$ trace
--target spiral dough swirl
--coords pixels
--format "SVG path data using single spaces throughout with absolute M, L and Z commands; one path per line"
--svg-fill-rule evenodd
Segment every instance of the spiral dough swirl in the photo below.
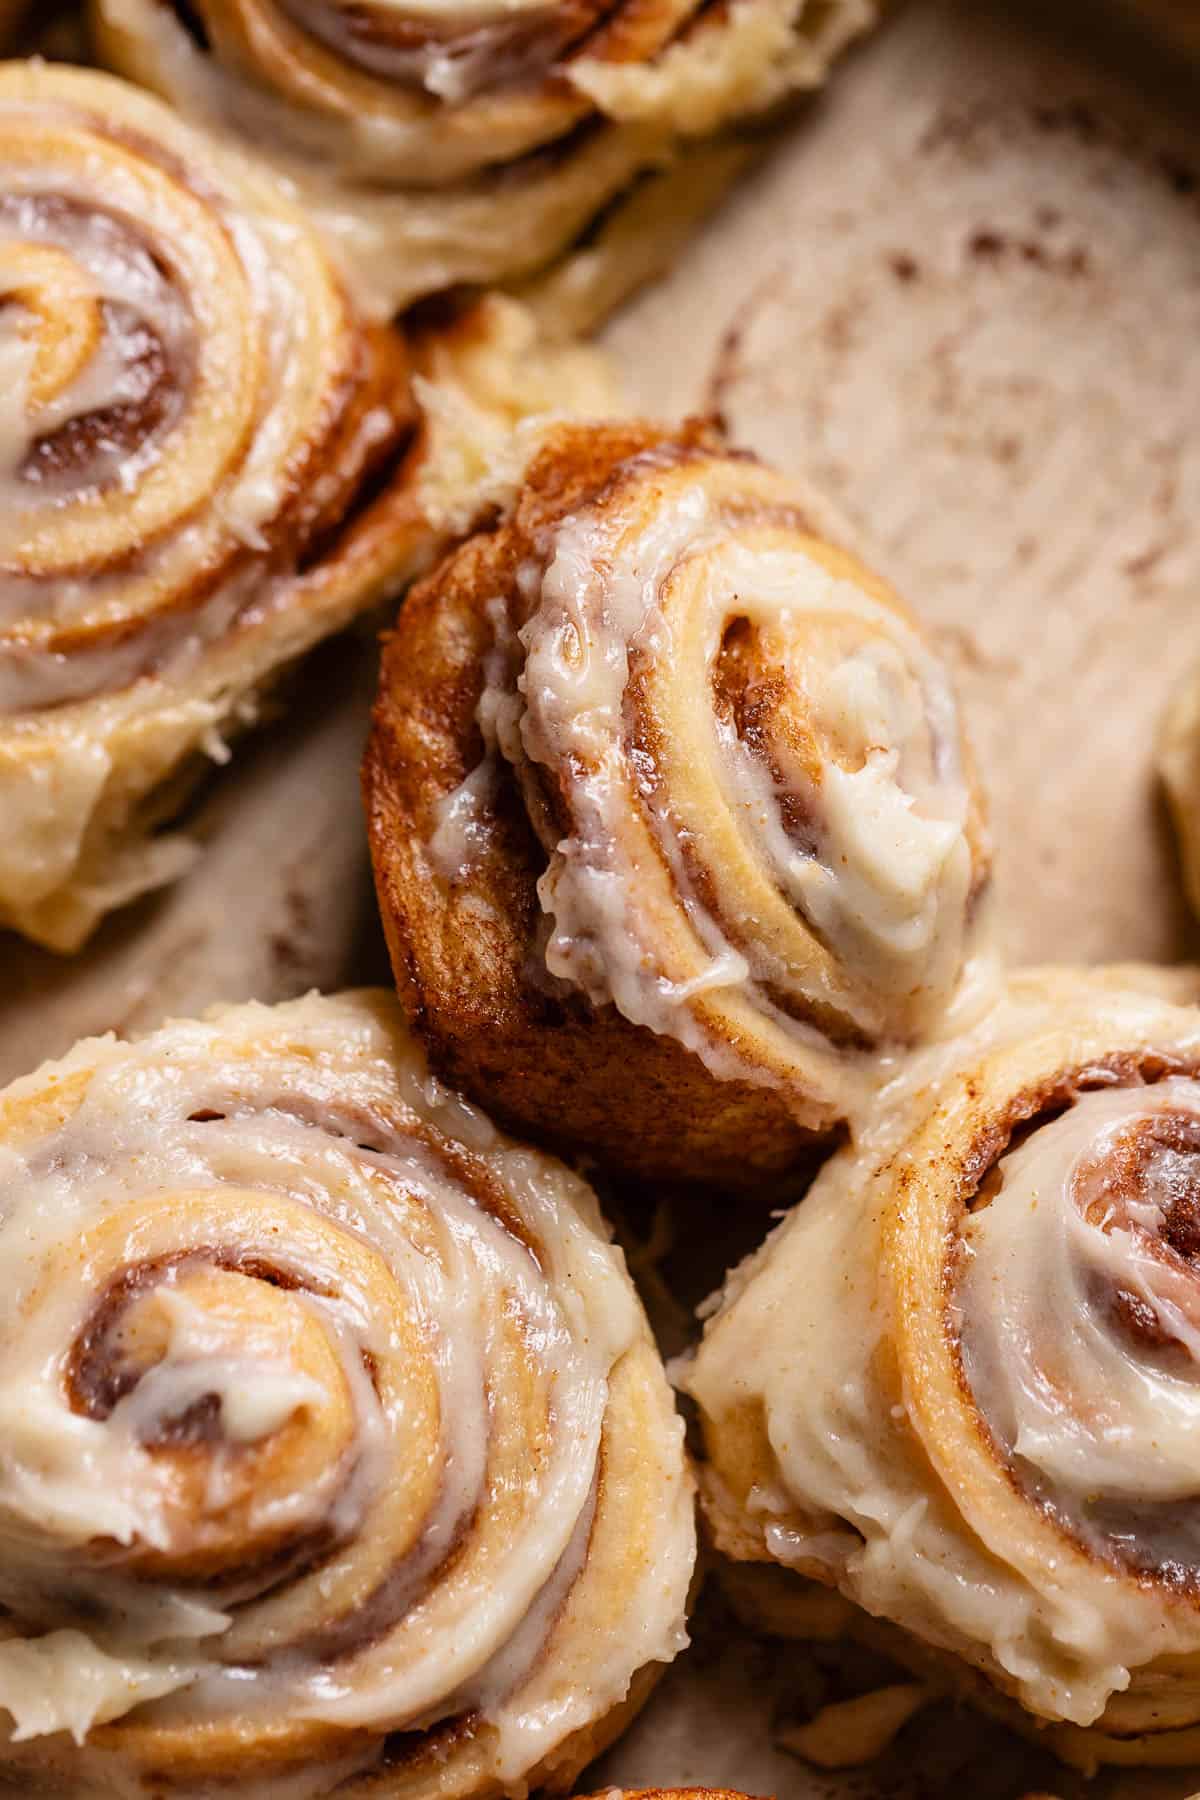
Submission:
M 925 1056 L 899 1085 L 893 1115 L 859 1151 L 842 1155 L 767 1249 L 734 1277 L 686 1382 L 706 1413 L 711 1518 L 729 1548 L 835 1584 L 867 1611 L 914 1634 L 887 1645 L 917 1663 L 950 1651 L 973 1673 L 963 1679 L 982 1704 L 1042 1721 L 1058 1751 L 1075 1761 L 1192 1762 L 1200 1742 L 1200 1011 L 1160 1000 L 1146 983 L 1099 973 L 1016 977 L 999 1014 L 953 1050 Z
M 703 1056 L 710 1047 L 695 1004 L 711 993 L 750 1005 L 785 1031 L 798 1014 L 825 1022 L 834 1034 L 871 1040 L 916 1038 L 946 1007 L 962 971 L 980 852 L 956 700 L 946 675 L 895 596 L 857 561 L 815 536 L 790 486 L 751 462 L 663 445 L 626 460 L 589 504 L 540 524 L 508 620 L 498 620 L 499 648 L 513 659 L 486 687 L 480 712 L 518 776 L 550 859 L 540 896 L 553 925 L 545 948 L 548 971 L 655 1031 L 677 1033 Z
M 175 1024 L 134 1047 L 96 1040 L 10 1089 L 0 1102 L 0 1254 L 9 1301 L 0 1331 L 0 1707 L 10 1718 L 0 1769 L 47 1771 L 80 1795 L 158 1789 L 187 1795 L 251 1777 L 272 1794 L 415 1793 L 523 1793 L 534 1778 L 570 1782 L 644 1693 L 651 1668 L 679 1649 L 695 1544 L 680 1425 L 633 1289 L 584 1184 L 552 1160 L 513 1144 L 429 1075 L 382 994 L 225 1010 L 204 1024 Z
M 620 294 L 619 264 L 637 281 L 647 248 L 609 228 L 628 200 L 637 216 L 639 187 L 671 181 L 663 231 L 697 211 L 693 186 L 709 206 L 745 160 L 730 153 L 733 128 L 819 81 L 842 48 L 876 19 L 876 0 L 742 0 L 733 8 L 710 8 L 685 0 L 368 0 L 203 0 L 178 7 L 160 0 L 92 0 L 94 38 L 103 62 L 165 96 L 187 116 L 248 143 L 284 167 L 339 239 L 366 293 L 386 309 L 459 283 L 510 281 L 551 266 L 588 234 L 577 275 L 587 284 L 589 265 L 613 263 L 619 274 L 600 277 L 610 306 Z M 719 133 L 715 159 L 694 140 Z
M 360 322 L 316 236 L 267 174 L 222 151 L 134 90 L 90 71 L 12 63 L 0 71 L 1 245 L 0 344 L 0 786 L 7 827 L 0 855 L 0 918 L 59 948 L 74 948 L 107 905 L 163 878 L 180 847 L 147 844 L 158 785 L 200 746 L 246 721 L 253 692 L 282 664 L 399 584 L 413 547 L 400 529 L 390 545 L 350 517 L 368 482 L 379 482 L 409 435 L 411 407 L 402 340 Z
M 368 766 L 376 866 L 399 979 L 432 1040 L 461 1036 L 463 972 L 428 921 L 446 909 L 465 912 L 466 898 L 523 931 L 522 1007 L 532 1020 L 541 990 L 577 1016 L 623 1021 L 629 1057 L 658 1056 L 661 1082 L 676 1082 L 665 1045 L 714 1082 L 758 1089 L 774 1115 L 766 1157 L 794 1154 L 794 1131 L 826 1131 L 850 1105 L 863 1052 L 940 1031 L 977 963 L 990 856 L 957 701 L 947 674 L 896 594 L 818 529 L 824 509 L 801 489 L 696 427 L 676 435 L 640 426 L 562 429 L 529 467 L 518 503 L 498 530 L 474 538 L 415 594 L 391 643 Z M 482 1076 L 455 1047 L 454 1074 L 493 1095 L 494 1056 Z M 603 1056 L 597 1040 L 580 1041 L 572 1076 L 576 1087 Z M 469 680 L 476 695 L 473 762 L 458 697 Z M 449 743 L 431 755 L 432 719 L 467 767 L 448 787 Z M 538 851 L 520 851 L 508 819 L 515 803 Z M 729 1125 L 735 1156 L 750 1156 L 744 1116 Z M 548 1067 L 563 1036 L 543 1011 Z M 511 1008 L 494 1000 L 499 1029 L 510 1030 Z M 539 918 L 526 926 L 527 894 Z

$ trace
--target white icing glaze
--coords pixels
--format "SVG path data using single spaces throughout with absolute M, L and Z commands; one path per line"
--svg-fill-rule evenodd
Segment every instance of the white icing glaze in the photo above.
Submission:
M 485 739 L 515 767 L 537 819 L 536 769 L 561 786 L 570 805 L 570 833 L 553 843 L 538 892 L 551 923 L 544 955 L 549 972 L 640 1025 L 677 1037 L 719 1074 L 770 1078 L 737 1057 L 697 1012 L 696 998 L 724 992 L 803 1047 L 824 1042 L 802 1013 L 832 1003 L 868 1038 L 931 1032 L 951 1003 L 968 960 L 973 861 L 957 705 L 946 674 L 904 616 L 851 578 L 829 571 L 800 540 L 724 523 L 702 483 L 657 494 L 654 452 L 623 466 L 646 483 L 646 510 L 585 506 L 552 529 L 517 579 L 530 613 L 516 642 L 502 607 L 491 608 L 497 644 L 487 663 L 478 716 Z M 775 768 L 714 702 L 712 691 L 727 632 L 739 621 L 760 634 L 823 760 Z M 645 772 L 655 753 L 633 748 L 634 683 L 647 675 L 667 696 L 667 735 L 687 711 L 702 719 L 670 753 L 701 764 L 717 819 L 659 792 Z M 675 882 L 686 952 L 664 946 L 647 856 L 662 858 Z M 721 874 L 716 904 L 690 872 L 688 856 L 719 866 L 730 838 L 754 875 L 754 894 Z M 851 621 L 855 635 L 842 651 L 806 665 L 808 639 Z M 797 947 L 802 934 L 826 948 L 839 969 L 840 991 Z M 789 823 L 784 803 L 799 807 L 810 827 L 803 841 Z M 466 806 L 462 789 L 446 806 Z
M 1135 1201 L 1108 1194 L 1103 1169 L 1118 1161 L 1127 1134 L 1162 1118 L 1200 1120 L 1200 1083 L 1177 1076 L 1147 1088 L 1115 1088 L 1083 1094 L 1063 1117 L 1041 1127 L 999 1164 L 1004 1183 L 996 1196 L 966 1222 L 962 1235 L 970 1255 L 956 1291 L 967 1376 L 993 1431 L 1072 1526 L 1102 1547 L 1106 1533 L 1096 1521 L 1108 1505 L 1149 1507 L 1137 1535 L 1139 1550 L 1156 1566 L 1173 1559 L 1200 1571 L 1200 1285 L 1200 1274 L 1162 1243 L 1163 1224 L 1172 1203 L 1200 1193 L 1200 1154 L 1160 1146 L 1150 1154 Z M 1157 1353 L 1132 1335 L 1112 1303 L 1117 1292 L 1138 1300 L 1169 1343 Z
M 739 1521 L 774 1560 L 834 1583 L 855 1602 L 979 1667 L 1038 1714 L 1087 1726 L 1132 1685 L 1165 1706 L 1170 1678 L 1156 1672 L 1159 1659 L 1200 1654 L 1200 1618 L 1191 1604 L 1177 1605 L 1168 1578 L 1157 1589 L 1130 1578 L 1131 1565 L 1197 1571 L 1195 1436 L 1200 1410 L 1195 1364 L 1196 1275 L 1176 1258 L 1152 1251 L 1168 1203 L 1195 1180 L 1190 1158 L 1150 1157 L 1143 1199 L 1105 1212 L 1102 1183 L 1087 1171 L 1104 1165 L 1121 1133 L 1167 1115 L 1197 1117 L 1199 1085 L 1181 1078 L 1085 1093 L 1001 1160 L 1001 1190 L 960 1226 L 966 1254 L 944 1330 L 961 1334 L 964 1367 L 998 1446 L 1017 1445 L 1013 1465 L 1039 1519 L 1046 1504 L 1063 1529 L 1058 1553 L 1009 1516 L 984 1509 L 971 1476 L 922 1434 L 921 1396 L 889 1376 L 894 1326 L 884 1235 L 905 1169 L 913 1169 L 910 1132 L 945 1100 L 952 1135 L 962 1072 L 1037 1067 L 1047 1072 L 1147 1046 L 1194 1058 L 1200 1048 L 1196 1011 L 1170 1005 L 1151 986 L 1083 974 L 1015 977 L 1002 1004 L 966 1036 L 901 1062 L 854 1146 L 833 1158 L 803 1202 L 729 1279 L 697 1353 L 677 1371 L 719 1438 L 722 1421 L 760 1407 L 775 1471 L 741 1509 L 719 1477 L 709 1478 L 715 1518 Z M 1118 1287 L 1133 1292 L 1179 1341 L 1169 1352 L 1137 1342 L 1111 1308 Z M 1079 1198 L 1100 1206 L 1091 1223 L 1080 1210 Z M 1081 1568 L 1074 1535 L 1094 1553 Z
M 35 61 L 6 63 L 0 85 L 0 607 L 0 809 L 8 827 L 0 853 L 0 920 L 59 950 L 75 950 L 105 911 L 177 875 L 195 853 L 183 840 L 155 835 L 211 749 L 245 723 L 255 693 L 310 647 L 409 576 L 438 529 L 414 507 L 392 543 L 360 531 L 352 510 L 364 479 L 410 436 L 409 397 L 400 352 L 353 313 L 327 249 L 270 172 L 207 138 L 148 95 L 96 72 Z
M 46 167 L 5 166 L 6 203 L 0 215 L 0 290 L 26 299 L 0 317 L 0 354 L 10 378 L 0 395 L 0 511 L 16 564 L 0 575 L 0 711 L 11 714 L 63 704 L 126 684 L 148 671 L 178 674 L 205 645 L 224 634 L 251 600 L 269 604 L 269 581 L 237 552 L 270 549 L 264 529 L 279 511 L 297 446 L 318 420 L 338 370 L 314 368 L 310 344 L 327 335 L 334 350 L 342 305 L 313 247 L 271 196 L 253 217 L 242 208 L 265 197 L 251 186 L 244 196 L 210 185 L 202 199 L 160 181 L 152 155 L 132 169 L 116 150 L 105 160 L 48 153 Z M 29 388 L 41 342 L 35 303 L 44 313 L 47 342 L 55 330 L 93 333 L 90 349 L 52 392 L 35 400 Z M 56 129 L 71 150 L 87 140 L 85 122 L 66 107 L 9 100 L 0 105 L 0 123 L 25 117 L 39 130 Z M 144 615 L 142 632 L 97 636 L 63 656 L 35 627 L 92 624 Z M 34 454 L 68 427 L 95 420 L 84 464 L 59 468 Z M 162 394 L 131 446 L 100 428 L 113 409 L 136 410 L 158 387 Z M 196 606 L 166 608 L 164 600 L 225 558 L 231 570 Z M 387 415 L 365 421 L 363 449 L 390 428 Z M 88 577 L 70 563 L 72 543 Z
M 459 104 L 484 89 L 500 89 L 511 82 L 529 82 L 545 72 L 571 27 L 546 0 L 485 0 L 453 10 L 444 0 L 373 0 L 369 7 L 340 8 L 334 0 L 290 0 L 289 10 L 314 37 L 351 63 L 398 85 L 421 87 L 444 102 Z M 395 41 L 394 25 L 428 33 L 425 41 Z
M 629 1598 L 632 1626 L 601 1645 L 561 1624 L 587 1566 L 611 1384 L 630 1359 L 650 1356 L 645 1320 L 587 1187 L 554 1161 L 502 1139 L 481 1115 L 431 1077 L 382 995 L 230 1011 L 205 1024 L 176 1024 L 141 1045 L 89 1044 L 10 1090 L 0 1125 L 0 1268 L 8 1300 L 0 1330 L 0 1592 L 14 1635 L 0 1646 L 0 1701 L 24 1738 L 114 1717 L 158 1694 L 162 1720 L 318 1718 L 387 1734 L 475 1710 L 488 1722 L 496 1773 L 513 1781 L 564 1738 L 618 1703 L 639 1666 L 677 1653 L 694 1548 L 681 1430 L 658 1373 L 662 1437 L 643 1446 L 662 1478 L 649 1556 Z M 199 1609 L 184 1578 L 129 1581 L 121 1554 L 97 1555 L 98 1542 L 185 1559 L 234 1508 L 251 1543 L 320 1525 L 330 1544 L 310 1573 L 255 1572 L 253 1556 L 207 1577 Z M 421 1504 L 418 1533 L 387 1579 L 383 1628 L 340 1651 L 304 1650 L 307 1609 L 334 1622 L 408 1505 Z M 100 1410 L 72 1400 L 66 1357 L 101 1331 L 128 1383 Z M 296 1480 L 262 1474 L 245 1497 L 242 1459 L 319 1431 L 333 1434 L 318 1466 L 299 1458 Z M 182 1501 L 174 1462 L 155 1449 L 205 1406 L 206 1481 Z M 96 1305 L 133 1271 L 119 1325 L 96 1326 Z M 542 1665 L 549 1636 L 569 1692 L 546 1697 Z M 123 1770 L 108 1756 L 94 1762 L 98 1791 L 112 1792 Z M 37 1104 L 58 1089 L 69 1099 L 60 1116 Z
M 33 1641 L 16 1637 L 0 1639 L 0 1709 L 11 1717 L 13 1743 L 61 1731 L 69 1732 L 77 1744 L 82 1744 L 91 1727 L 121 1716 L 142 1702 L 158 1698 L 185 1684 L 189 1678 L 187 1667 L 124 1655 L 110 1655 L 80 1631 L 59 1629 Z
M 439 799 L 436 808 L 438 822 L 430 842 L 430 852 L 434 867 L 443 878 L 450 881 L 463 880 L 482 850 L 486 832 L 486 817 L 496 789 L 497 771 L 495 763 L 486 756 L 458 786 Z
M 210 44 L 201 50 L 171 7 L 156 0 L 99 0 L 100 54 L 122 72 L 161 93 L 189 117 L 247 142 L 294 182 L 342 252 L 362 301 L 387 316 L 426 294 L 464 283 L 508 283 L 558 260 L 618 196 L 687 148 L 682 134 L 715 133 L 739 118 L 761 115 L 787 93 L 817 84 L 843 46 L 878 16 L 874 0 L 745 0 L 689 33 L 690 5 L 634 12 L 642 54 L 629 58 L 621 14 L 560 9 L 544 0 L 488 0 L 459 7 L 440 0 L 346 8 L 329 0 L 292 0 L 282 33 L 275 8 L 250 7 L 233 27 L 219 5 L 200 5 Z M 635 283 L 645 255 L 631 248 L 626 286 Z M 604 128 L 571 136 L 584 120 Z

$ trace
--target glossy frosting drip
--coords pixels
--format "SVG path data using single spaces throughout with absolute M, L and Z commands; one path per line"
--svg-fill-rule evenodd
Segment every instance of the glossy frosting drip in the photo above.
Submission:
M 479 711 L 484 734 L 515 767 L 550 863 L 538 889 L 549 923 L 547 970 L 636 1023 L 673 1035 L 729 1074 L 728 1041 L 715 1043 L 706 1010 L 742 1008 L 802 1043 L 911 1039 L 932 1028 L 950 1004 L 970 953 L 972 917 L 985 866 L 955 697 L 946 674 L 897 600 L 855 560 L 812 535 L 788 484 L 751 464 L 666 450 L 628 460 L 598 498 L 544 528 L 518 574 L 519 600 L 511 615 L 496 613 L 497 648 Z
M 961 1235 L 967 1252 L 957 1289 L 964 1371 L 998 1444 L 1031 1492 L 1102 1556 L 1192 1585 L 1200 1581 L 1200 1153 L 1200 1082 L 1176 1076 L 1149 1087 L 1115 1088 L 1082 1094 L 1062 1117 L 1040 1126 L 998 1165 L 997 1191 L 965 1221 Z
M 1200 1392 L 1196 1270 L 1200 1081 L 1161 1068 L 1196 1065 L 1200 1044 L 1196 1010 L 1166 1003 L 1149 986 L 1085 972 L 1014 977 L 1002 1004 L 962 1039 L 924 1051 L 900 1067 L 857 1145 L 836 1155 L 802 1203 L 716 1297 L 702 1347 L 680 1377 L 705 1417 L 709 1514 L 722 1547 L 814 1576 L 938 1650 L 952 1651 L 1041 1718 L 1127 1734 L 1167 1732 L 1200 1719 L 1200 1613 L 1197 1609 Z M 975 1157 L 999 1122 L 1019 1137 L 992 1168 Z
M 141 1045 L 85 1044 L 0 1100 L 0 1262 L 8 1300 L 0 1330 L 0 1708 L 13 1723 L 1 1760 L 35 1767 L 45 1734 L 72 1732 L 78 1760 L 50 1742 L 48 1766 L 74 1774 L 73 1795 L 128 1779 L 176 1732 L 211 1732 L 234 1765 L 255 1744 L 272 1793 L 315 1733 L 296 1792 L 326 1793 L 349 1765 L 371 1767 L 388 1735 L 470 1717 L 482 1773 L 509 1784 L 622 1699 L 636 1670 L 678 1650 L 694 1544 L 680 1433 L 631 1285 L 584 1185 L 554 1161 L 512 1144 L 435 1080 L 398 1030 L 390 1000 L 365 995 L 227 1012 L 202 1025 L 173 1025 Z M 607 1514 L 629 1504 L 602 1486 L 631 1450 L 613 1437 L 630 1430 L 655 1498 L 644 1517 L 616 1519 L 629 1551 L 607 1567 L 621 1630 L 596 1640 L 587 1626 L 590 1558 L 609 1556 Z M 128 1734 L 94 1747 L 89 1728 L 130 1714 Z

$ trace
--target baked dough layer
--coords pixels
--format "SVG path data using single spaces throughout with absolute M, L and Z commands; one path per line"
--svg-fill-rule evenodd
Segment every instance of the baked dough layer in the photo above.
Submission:
M 134 1045 L 94 1039 L 0 1094 L 0 1146 L 6 1197 L 0 1239 L 7 1303 L 0 1334 L 0 1406 L 6 1453 L 0 1477 L 0 1708 L 13 1722 L 0 1741 L 0 1774 L 48 1779 L 79 1796 L 165 1787 L 181 1797 L 236 1783 L 260 1793 L 470 1800 L 569 1786 L 619 1729 L 681 1646 L 694 1557 L 693 1489 L 672 1396 L 634 1289 L 585 1182 L 551 1159 L 511 1141 L 432 1075 L 386 994 L 366 992 L 217 1011 L 202 1022 L 175 1022 Z

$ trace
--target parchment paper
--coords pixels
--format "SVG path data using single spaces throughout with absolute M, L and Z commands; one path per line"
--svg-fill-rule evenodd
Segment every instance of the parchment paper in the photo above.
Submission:
M 1004 931 L 1014 959 L 1179 958 L 1196 952 L 1151 771 L 1152 730 L 1172 678 L 1200 653 L 1200 92 L 1184 67 L 1096 7 L 915 0 L 864 48 L 693 248 L 674 276 L 627 311 L 608 332 L 637 405 L 656 412 L 720 408 L 737 438 L 822 483 L 935 631 L 958 672 L 994 810 Z M 198 814 L 208 853 L 176 891 L 107 926 L 84 969 L 0 944 L 0 1076 L 6 1078 L 92 1029 L 139 1026 L 225 998 L 272 998 L 379 973 L 355 788 L 369 677 L 344 648 L 322 651 L 299 712 L 219 780 Z M 754 1641 L 734 1626 L 711 1582 L 689 1653 L 589 1785 L 705 1782 L 798 1800 L 1010 1799 L 1029 1793 L 1168 1800 L 1200 1790 L 1200 1774 L 1077 1779 L 980 1719 L 937 1704 L 919 1715 L 879 1765 L 825 1777 L 772 1747 L 774 1723 L 874 1683 L 881 1672 L 858 1656 Z M 766 1225 L 712 1214 L 699 1265 L 668 1271 L 691 1299 Z

